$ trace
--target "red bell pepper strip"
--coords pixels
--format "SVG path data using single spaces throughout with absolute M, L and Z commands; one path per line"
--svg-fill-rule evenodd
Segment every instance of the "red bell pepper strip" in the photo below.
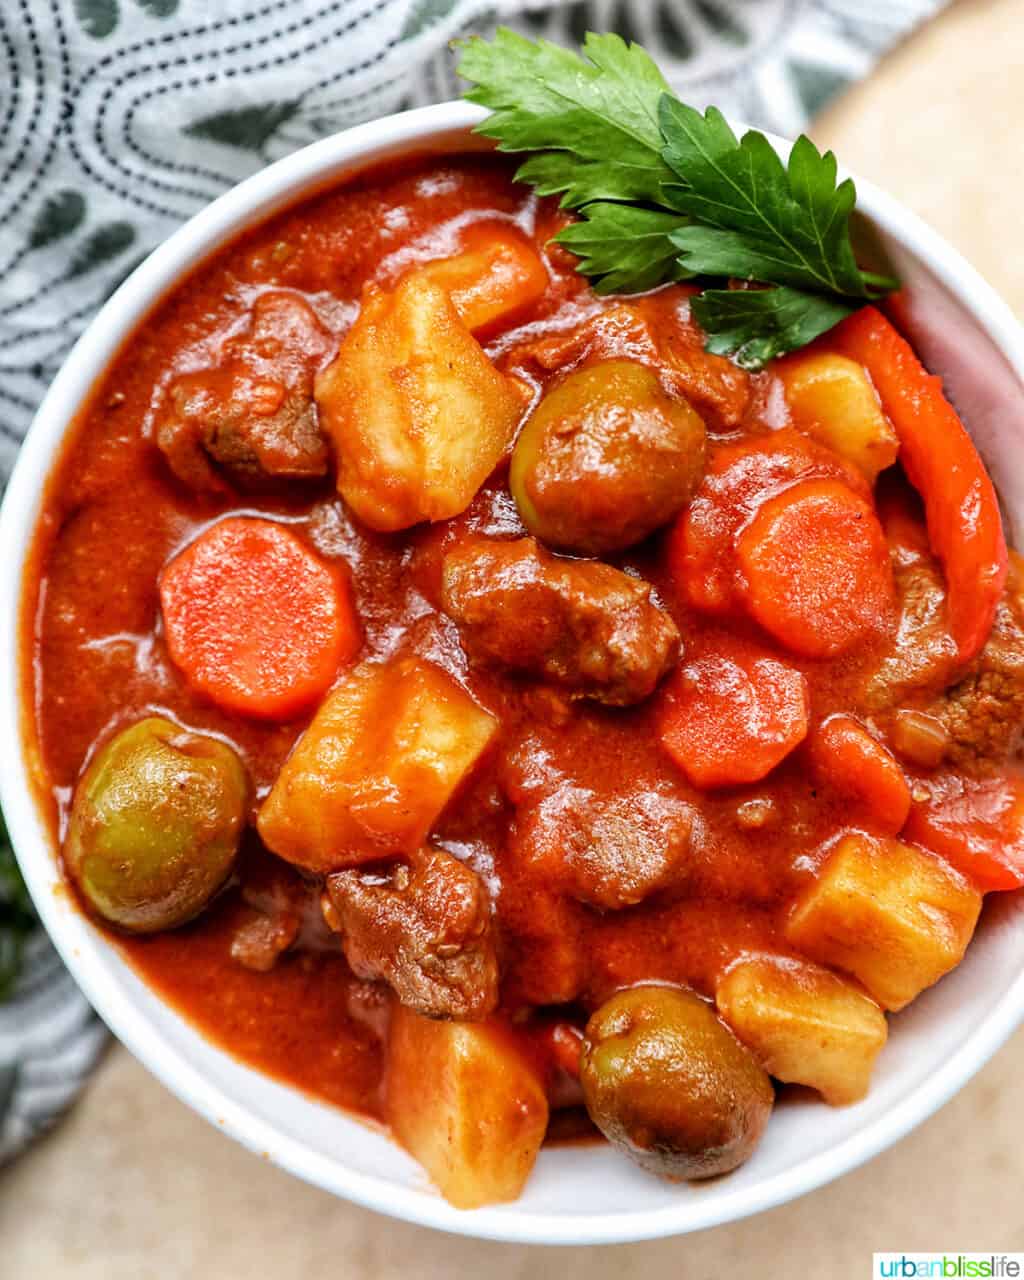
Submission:
M 924 500 L 929 539 L 942 564 L 946 578 L 949 625 L 962 663 L 974 658 L 986 642 L 1005 583 L 1008 566 L 1007 549 L 995 489 L 971 439 L 957 413 L 943 393 L 941 380 L 926 371 L 905 339 L 877 309 L 867 305 L 839 324 L 823 342 L 828 347 L 860 363 L 867 370 L 900 442 L 900 458 L 907 476 Z

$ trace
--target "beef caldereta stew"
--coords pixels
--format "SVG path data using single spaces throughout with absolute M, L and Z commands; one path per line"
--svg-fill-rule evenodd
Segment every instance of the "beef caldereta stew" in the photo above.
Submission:
M 752 370 L 707 349 L 685 280 L 627 296 L 595 291 L 554 236 L 571 216 L 515 181 L 505 157 L 478 153 L 406 161 L 318 195 L 247 234 L 201 266 L 144 322 L 100 383 L 57 464 L 38 531 L 25 605 L 25 694 L 68 878 L 82 904 L 152 988 L 231 1054 L 313 1095 L 385 1123 L 456 1206 L 516 1198 L 545 1140 L 597 1131 L 652 1173 L 681 1181 L 730 1172 L 756 1148 L 781 1083 L 806 1086 L 835 1106 L 862 1099 L 894 1012 L 960 963 L 987 893 L 1024 884 L 1024 782 L 1017 763 L 1024 695 L 1024 571 L 1005 547 L 994 489 L 956 414 L 884 311 L 864 305 L 812 343 Z

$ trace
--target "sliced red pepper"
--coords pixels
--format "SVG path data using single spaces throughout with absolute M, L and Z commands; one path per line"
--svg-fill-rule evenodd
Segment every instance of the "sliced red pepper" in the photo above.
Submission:
M 943 857 L 975 883 L 982 892 L 1017 889 L 1024 885 L 1024 778 L 1014 775 L 975 779 L 951 773 L 935 775 L 925 786 L 926 798 L 914 801 L 903 835 Z
M 984 465 L 958 414 L 943 393 L 941 380 L 926 371 L 908 343 L 876 308 L 867 306 L 854 313 L 827 336 L 823 345 L 859 362 L 867 370 L 900 442 L 900 458 L 907 476 L 923 498 L 930 541 L 943 566 L 946 578 L 949 624 L 961 662 L 967 662 L 984 647 L 1005 582 L 1008 564 L 1007 549 L 995 490 Z

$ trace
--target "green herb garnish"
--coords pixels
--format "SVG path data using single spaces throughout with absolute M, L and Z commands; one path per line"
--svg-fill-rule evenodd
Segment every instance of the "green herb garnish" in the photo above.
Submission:
M 28 934 L 35 928 L 36 920 L 29 896 L 20 875 L 1 814 L 0 815 L 0 1003 L 9 997 L 20 970 L 24 944 Z
M 656 64 L 642 48 L 613 34 L 586 36 L 582 56 L 542 40 L 532 41 L 502 27 L 490 43 L 477 36 L 463 43 L 459 73 L 474 84 L 465 96 L 493 112 L 477 131 L 496 140 L 501 151 L 532 153 L 515 175 L 544 195 L 560 195 L 563 207 L 579 210 L 580 219 L 556 238 L 580 258 L 579 268 L 601 293 L 642 292 L 665 283 L 696 277 L 706 286 L 693 302 L 694 315 L 707 333 L 707 348 L 754 369 L 773 357 L 805 345 L 861 305 L 897 287 L 897 281 L 860 270 L 849 237 L 849 219 L 857 197 L 852 179 L 837 183 L 836 158 L 801 135 L 784 165 L 764 135 L 752 130 L 738 140 L 717 108 L 702 114 L 674 98 Z M 730 280 L 769 287 L 729 289 Z

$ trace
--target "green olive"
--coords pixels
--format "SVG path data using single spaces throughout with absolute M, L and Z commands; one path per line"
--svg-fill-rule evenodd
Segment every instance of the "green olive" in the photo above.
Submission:
M 704 472 L 706 429 L 700 416 L 685 399 L 668 395 L 653 369 L 632 360 L 609 360 L 574 371 L 543 397 L 523 427 L 512 456 L 510 486 L 522 519 L 530 532 L 552 547 L 596 555 L 622 549 L 638 542 L 669 521 L 690 499 Z
M 761 1136 L 773 1106 L 774 1094 L 769 1078 L 750 1053 L 718 1018 L 711 1006 L 690 991 L 647 984 L 619 992 L 593 1013 L 587 1026 L 581 1060 L 581 1082 L 589 1115 L 606 1137 L 646 1170 L 673 1180 L 702 1179 L 732 1171 L 749 1157 Z
M 230 874 L 247 817 L 250 785 L 242 762 L 232 749 L 216 739 L 185 730 L 165 718 L 148 717 L 119 733 L 97 752 L 77 784 L 63 853 L 66 866 L 90 908 L 108 922 L 130 932 L 146 933 L 173 928 L 189 920 L 204 908 Z

